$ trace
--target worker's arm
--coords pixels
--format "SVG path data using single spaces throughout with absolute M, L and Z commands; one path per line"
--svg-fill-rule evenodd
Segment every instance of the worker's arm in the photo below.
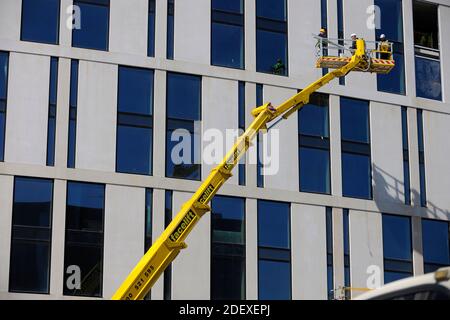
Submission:
M 252 113 L 255 117 L 253 122 L 228 153 L 223 160 L 210 174 L 190 200 L 184 204 L 181 210 L 128 276 L 113 297 L 114 300 L 124 299 L 129 300 L 143 299 L 164 270 L 176 257 L 182 249 L 186 248 L 185 239 L 205 213 L 210 211 L 208 204 L 224 183 L 232 176 L 231 172 L 248 149 L 251 142 L 260 130 L 266 129 L 268 123 L 282 116 L 286 118 L 294 112 L 309 102 L 311 94 L 334 79 L 345 75 L 358 65 L 364 54 L 364 41 L 359 39 L 357 52 L 349 63 L 340 69 L 332 71 L 313 83 L 275 109 L 269 103 L 261 107 L 254 109 Z

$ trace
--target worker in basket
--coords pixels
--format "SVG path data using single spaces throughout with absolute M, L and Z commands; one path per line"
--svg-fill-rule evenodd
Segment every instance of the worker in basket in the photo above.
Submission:
M 352 34 L 351 35 L 352 44 L 350 48 L 353 55 L 357 48 L 357 41 L 358 39 L 356 34 L 354 33 Z
M 319 33 L 318 36 L 319 38 L 316 44 L 316 48 L 318 53 L 320 53 L 320 47 L 322 42 L 323 53 L 322 51 L 322 54 L 324 56 L 328 55 L 327 54 L 328 41 L 326 39 L 328 38 L 327 34 L 327 30 L 325 28 L 321 28 Z
M 380 39 L 378 51 L 379 51 L 379 55 L 380 59 L 389 60 L 391 60 L 391 56 L 390 47 L 389 41 L 387 39 L 385 34 L 381 34 Z

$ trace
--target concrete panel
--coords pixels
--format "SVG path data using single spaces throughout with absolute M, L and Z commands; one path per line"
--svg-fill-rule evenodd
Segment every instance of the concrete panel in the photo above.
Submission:
M 257 230 L 258 226 L 257 221 L 257 199 L 246 199 L 246 214 L 245 219 L 246 237 L 245 242 L 246 240 L 246 300 L 258 300 L 258 239 Z
M 411 97 L 416 97 L 416 87 L 415 64 L 415 54 L 413 49 L 414 43 L 414 38 L 413 15 L 413 0 L 402 0 L 403 8 L 403 20 L 404 28 L 403 26 L 404 36 L 404 48 L 412 48 L 409 50 L 404 50 L 405 78 L 406 94 Z
M 330 127 L 330 147 L 331 169 L 331 189 L 333 196 L 342 196 L 342 168 L 341 145 L 341 138 L 340 115 L 340 97 L 329 95 L 329 105 Z
M 166 71 L 155 70 L 154 77 L 154 96 L 153 121 L 154 125 L 153 136 L 153 176 L 165 177 L 166 162 L 165 153 L 160 151 L 165 150 L 166 146 Z
M 71 47 L 72 41 L 72 29 L 67 27 L 68 23 L 70 26 L 72 22 L 72 11 L 70 10 L 72 5 L 73 5 L 73 0 L 61 0 L 60 14 L 60 18 L 59 41 L 60 46 Z
M 0 175 L 0 261 L 3 261 L 0 264 L 0 293 L 4 292 L 8 292 L 9 283 L 10 251 L 11 241 L 12 219 L 13 195 L 13 190 L 14 178 L 11 176 Z
M 204 77 L 202 83 L 202 118 L 203 130 L 202 177 L 207 177 L 211 170 L 220 164 L 226 154 L 234 144 L 233 132 L 238 133 L 238 108 L 239 104 L 238 99 L 238 82 L 234 81 Z M 238 168 L 236 168 L 233 175 L 227 183 L 238 184 Z M 227 140 L 227 135 L 231 136 Z
M 144 255 L 145 209 L 145 188 L 141 188 L 107 185 L 106 190 L 105 215 L 104 244 L 104 266 L 103 297 L 110 298 L 135 266 L 140 259 Z
M 295 300 L 327 300 L 327 263 L 326 240 L 326 219 L 324 207 L 295 204 L 291 204 L 291 213 L 292 273 L 292 298 Z
M 8 98 L 5 149 L 5 162 L 44 165 L 46 164 L 47 137 L 48 112 L 49 104 L 49 88 L 50 58 L 45 56 L 12 53 L 10 54 L 9 69 Z
M 288 33 L 289 55 L 289 71 L 290 77 L 300 78 L 302 87 L 314 81 L 321 76 L 321 69 L 315 68 L 316 53 L 315 46 L 316 40 L 311 36 L 318 33 L 321 27 L 321 2 L 316 0 L 288 0 Z
M 22 1 L 12 0 L 2 0 L 0 3 L 0 39 L 6 39 L 20 41 L 21 19 L 21 13 Z
M 349 40 L 352 33 L 357 33 L 359 38 L 362 38 L 367 41 L 375 41 L 375 30 L 368 28 L 367 24 L 371 14 L 367 13 L 368 8 L 374 5 L 374 0 L 343 0 L 344 22 L 344 37 Z M 354 90 L 377 91 L 376 76 L 377 75 L 368 73 L 355 73 L 357 72 L 349 74 L 346 78 L 346 85 Z
M 264 153 L 273 159 L 271 159 L 270 167 L 267 166 L 268 162 L 264 162 L 264 170 L 265 178 L 264 186 L 267 188 L 288 190 L 295 191 L 299 190 L 298 147 L 298 123 L 297 118 L 295 115 L 286 120 L 284 120 L 272 129 L 272 136 L 278 129 L 279 137 L 279 142 L 274 139 L 267 140 L 271 143 L 264 145 Z M 264 102 L 270 102 L 275 106 L 280 104 L 295 94 L 296 90 L 281 88 L 270 86 L 264 86 Z M 268 151 L 273 149 L 273 155 Z M 264 139 L 268 139 L 266 134 Z M 279 170 L 276 172 L 277 166 Z M 277 137 L 275 135 L 271 137 Z
M 247 71 L 251 71 L 256 72 L 256 1 L 244 1 L 245 27 L 244 33 L 245 35 L 245 68 Z
M 449 195 L 450 187 L 450 168 L 449 164 L 450 152 L 450 148 L 448 142 L 448 138 L 450 135 L 450 115 L 425 111 L 423 112 L 424 124 L 424 137 L 425 159 L 425 170 L 428 207 L 429 216 L 435 218 L 447 220 L 450 219 L 450 199 Z
M 422 221 L 421 217 L 415 216 L 411 217 L 412 237 L 413 262 L 413 268 L 415 276 L 424 274 L 424 265 L 423 250 Z
M 396 106 L 372 102 L 370 107 L 372 150 L 373 174 L 373 186 L 374 200 L 382 213 L 389 204 L 395 203 L 400 204 L 404 203 L 405 196 L 404 192 L 403 161 L 402 131 L 401 112 L 401 108 Z
M 172 300 L 178 300 L 188 299 L 199 300 L 206 300 L 210 299 L 210 245 L 211 239 L 210 232 L 210 214 L 208 213 L 199 221 L 194 230 L 188 237 L 186 241 L 188 248 L 180 252 L 179 256 L 172 264 Z M 182 192 L 173 192 L 173 216 L 175 217 L 181 207 L 193 194 Z
M 64 267 L 65 233 L 66 205 L 66 191 L 67 185 L 65 180 L 54 180 L 52 223 L 52 234 L 51 257 L 51 263 L 50 294 L 62 296 L 63 295 L 64 281 L 64 276 L 65 272 Z
M 332 220 L 333 248 L 333 288 L 340 288 L 344 287 L 345 283 L 345 279 L 344 272 L 345 274 L 344 259 L 344 235 L 343 214 L 343 210 L 340 208 L 332 208 Z M 340 292 L 335 292 L 333 297 L 337 298 Z
M 155 58 L 161 58 L 165 59 L 167 55 L 166 56 L 167 44 L 167 12 L 168 4 L 167 0 L 160 0 L 156 1 L 156 5 L 155 32 Z
M 413 108 L 407 108 L 408 127 L 409 149 L 410 182 L 411 196 L 411 204 L 416 207 L 421 207 L 420 192 L 420 187 L 419 164 L 418 133 L 417 120 L 417 109 Z
M 83 61 L 79 62 L 79 75 L 77 117 L 76 158 L 76 168 L 97 170 L 104 171 L 115 171 L 115 166 L 117 106 L 117 78 L 118 70 L 117 66 L 113 65 Z
M 382 215 L 378 213 L 355 211 L 351 210 L 349 216 L 349 229 L 350 251 L 350 269 L 351 287 L 356 288 L 367 288 L 369 276 L 368 269 L 371 265 L 379 268 L 381 280 L 383 280 L 383 255 L 382 220 Z M 358 296 L 362 292 L 356 291 L 352 291 L 352 298 Z
M 175 32 L 174 47 L 174 59 L 210 65 L 210 38 L 211 20 L 210 15 L 211 1 L 207 0 L 184 0 L 182 1 L 175 1 L 175 24 L 174 28 Z
M 442 82 L 443 96 L 443 100 L 448 103 L 450 102 L 450 44 L 448 40 L 450 37 L 450 6 L 439 6 L 438 14 L 440 41 L 439 41 L 441 49 L 441 72 Z
M 119 52 L 144 56 L 147 56 L 148 14 L 148 0 L 134 0 L 132 5 L 130 5 L 129 0 L 111 0 L 110 7 L 110 40 L 109 51 L 114 52 Z

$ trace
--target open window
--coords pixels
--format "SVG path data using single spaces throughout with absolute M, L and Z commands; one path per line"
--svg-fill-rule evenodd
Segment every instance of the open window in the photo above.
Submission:
M 438 5 L 426 2 L 418 1 L 414 1 L 413 9 L 414 29 L 414 42 L 416 46 L 434 49 L 439 50 L 439 41 L 438 18 Z
M 414 32 L 415 54 L 416 78 L 416 96 L 424 98 L 442 101 L 442 86 L 439 43 L 438 10 L 438 5 L 433 4 L 426 2 L 415 0 L 413 4 Z

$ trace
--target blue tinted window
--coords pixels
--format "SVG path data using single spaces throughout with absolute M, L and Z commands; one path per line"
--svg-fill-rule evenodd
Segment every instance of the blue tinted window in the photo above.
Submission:
M 166 175 L 170 177 L 200 180 L 201 173 L 200 158 L 201 153 L 199 135 L 196 131 L 195 126 L 195 122 L 200 120 L 201 100 L 201 77 L 174 73 L 167 74 L 167 115 L 168 119 L 167 123 L 166 142 Z
M 40 227 L 49 227 L 51 224 L 51 208 L 52 202 L 53 184 L 51 180 L 27 178 L 21 178 L 17 177 L 15 180 L 13 225 L 18 225 Z
M 261 30 L 257 30 L 257 72 L 274 73 L 274 69 L 280 59 L 284 67 L 280 72 L 281 75 L 287 75 L 287 35 L 283 33 L 278 33 L 269 31 Z
M 290 248 L 290 207 L 288 203 L 286 203 L 258 200 L 258 241 L 260 246 L 283 248 L 287 249 Z
M 58 58 L 53 58 L 52 56 L 50 66 L 50 81 L 49 104 L 48 126 L 47 143 L 47 166 L 54 166 L 55 150 L 55 145 L 56 123 L 57 92 L 58 76 Z
M 153 145 L 152 136 L 153 130 L 150 128 L 142 128 L 130 126 L 119 125 L 117 130 L 117 171 L 119 172 L 137 174 L 151 174 L 152 162 L 152 153 Z
M 167 112 L 168 112 L 167 116 L 174 119 L 193 120 L 200 120 L 201 96 L 201 77 L 174 73 L 169 73 L 167 77 Z
M 146 115 L 152 115 L 153 87 L 153 71 L 145 69 L 124 67 L 119 67 L 119 92 L 118 111 L 121 112 L 132 113 Z
M 5 141 L 6 119 L 6 114 L 7 100 L 6 102 L 7 94 L 8 70 L 8 62 L 9 58 L 8 53 L 4 52 L 0 52 L 0 161 L 4 161 L 4 147 Z
M 267 18 L 275 20 L 280 20 L 284 21 L 287 19 L 286 6 L 286 0 L 257 0 L 256 4 L 257 12 L 257 16 L 260 17 Z
M 81 13 L 81 28 L 79 29 L 74 28 L 72 36 L 72 45 L 75 47 L 108 51 L 109 33 L 109 0 L 104 0 L 100 1 L 96 0 L 87 0 L 79 1 L 75 0 L 73 5 L 77 5 L 80 9 Z
M 148 51 L 147 53 L 149 57 L 154 57 L 155 53 L 155 0 L 149 0 L 149 6 L 148 27 Z
M 176 0 L 168 0 L 168 7 L 167 28 L 167 59 L 169 59 L 173 60 L 174 58 L 174 16 L 175 12 L 174 1 Z
M 103 219 L 104 197 L 105 188 L 104 185 L 73 182 L 69 182 L 67 188 L 67 208 L 66 225 L 67 229 L 85 231 L 97 231 L 95 232 L 103 231 Z
M 375 0 L 375 4 L 381 9 L 380 16 L 382 29 L 376 29 L 376 36 L 378 40 L 381 34 L 385 34 L 389 41 L 403 42 L 403 23 L 402 4 L 402 0 Z M 382 14 L 386 12 L 390 14 Z
M 428 263 L 446 265 L 450 265 L 450 260 L 449 253 L 450 255 L 449 240 L 449 223 L 446 221 L 429 220 L 423 219 L 422 222 L 423 250 L 424 263 Z
M 415 58 L 416 78 L 416 93 L 417 97 L 432 99 L 441 101 L 442 99 L 441 72 L 440 61 L 434 60 L 429 59 L 416 56 Z
M 243 69 L 244 65 L 244 30 L 243 26 L 229 24 L 219 23 L 213 21 L 212 26 L 212 34 L 211 38 L 212 44 L 212 65 Z
M 404 57 L 403 53 L 394 52 L 395 66 L 389 74 L 377 74 L 377 78 L 378 90 L 391 93 L 402 94 L 404 95 L 406 93 L 405 84 L 405 74 Z
M 263 142 L 262 135 L 259 133 L 256 138 L 257 150 L 257 187 L 262 188 L 264 187 L 264 182 L 262 158 L 263 150 Z M 256 87 L 256 98 L 257 106 L 261 106 L 264 104 L 263 95 L 263 85 L 261 84 L 257 84 Z
M 350 197 L 369 199 L 372 197 L 371 177 L 371 160 L 369 156 L 347 153 L 342 153 L 342 165 L 343 187 L 343 196 Z
M 424 144 L 424 138 L 423 115 L 423 110 L 417 108 L 417 120 L 418 136 L 419 158 L 419 168 L 420 188 L 420 192 L 421 206 L 426 207 L 427 205 L 426 181 L 425 159 Z
M 140 174 L 151 174 L 152 168 L 153 120 L 152 116 L 153 110 L 153 70 L 123 67 L 119 67 L 118 119 L 117 140 L 117 172 Z
M 76 122 L 77 112 L 78 88 L 78 76 L 79 60 L 72 60 L 71 63 L 70 93 L 70 113 L 69 117 L 68 140 L 68 151 L 67 168 L 75 168 L 76 146 Z
M 49 293 L 51 243 L 51 226 L 53 194 L 53 181 L 45 179 L 23 178 L 16 177 L 14 185 L 14 191 L 11 248 L 9 290 L 13 292 Z
M 105 185 L 74 182 L 68 182 L 67 187 L 66 226 L 65 246 L 64 271 L 68 266 L 75 265 L 80 267 L 82 281 L 80 289 L 69 289 L 65 284 L 63 289 L 64 295 L 102 297 L 103 261 L 103 237 L 104 215 Z M 70 274 L 64 272 L 64 284 L 66 283 Z
M 245 106 L 246 108 L 245 99 L 245 82 L 239 82 L 238 89 L 238 97 L 239 101 L 238 110 L 238 117 L 239 129 L 243 131 L 240 132 L 244 132 L 246 128 L 246 122 L 245 124 L 246 117 L 246 113 Z M 245 185 L 246 183 L 246 176 L 245 157 L 242 157 L 239 164 L 238 170 L 239 178 L 238 176 L 239 184 L 240 185 Z
M 298 116 L 299 138 L 300 148 L 299 152 L 300 174 L 300 191 L 305 192 L 330 193 L 330 153 L 328 107 L 328 96 L 320 94 L 314 94 L 309 104 L 300 109 Z
M 72 60 L 71 63 L 71 68 L 70 89 L 70 107 L 75 107 L 77 106 L 78 90 L 78 75 L 79 61 L 77 60 Z
M 301 108 L 298 114 L 299 129 L 299 133 L 305 135 L 321 137 L 329 137 L 329 123 L 328 108 L 317 104 L 311 103 Z
M 290 263 L 265 260 L 260 260 L 258 272 L 259 282 L 258 288 L 259 290 L 259 300 L 288 300 L 292 297 L 290 293 L 291 287 L 291 276 Z
M 229 299 L 238 300 L 245 299 L 245 226 L 244 222 L 245 212 L 245 200 L 240 198 L 217 196 L 212 200 L 212 219 L 211 224 L 212 234 L 211 257 L 212 255 L 211 274 L 211 299 L 215 300 L 222 299 Z
M 4 159 L 4 151 L 5 137 L 6 119 L 6 115 L 4 112 L 0 112 L 0 161 L 3 161 Z M 0 101 L 0 106 L 4 103 Z
M 212 7 L 214 10 L 218 10 L 236 13 L 243 13 L 243 0 L 212 0 Z
M 383 247 L 384 257 L 390 259 L 412 260 L 411 235 L 411 231 L 410 218 L 406 217 L 387 215 L 383 215 Z
M 344 253 L 345 255 L 349 255 L 350 253 L 349 234 L 349 211 L 348 209 L 344 209 L 343 212 L 343 220 L 344 238 Z
M 410 277 L 411 275 L 407 273 L 395 272 L 390 271 L 386 271 L 385 273 L 384 271 L 384 283 L 387 284 L 391 282 L 392 282 L 404 279 Z
M 7 91 L 8 70 L 8 53 L 4 52 L 0 52 L 0 100 L 5 99 L 6 99 Z
M 215 196 L 212 202 L 212 241 L 215 242 L 237 244 L 245 244 L 245 226 L 244 222 L 245 210 L 245 199 L 221 196 Z
M 60 0 L 22 0 L 22 17 L 21 40 L 24 41 L 29 41 L 53 44 L 58 44 L 59 40 L 59 32 Z
M 369 105 L 367 101 L 341 97 L 341 135 L 343 140 L 360 142 L 365 143 L 369 143 Z
M 153 195 L 153 191 L 154 190 L 146 188 L 145 205 L 145 252 L 147 252 L 150 248 L 152 244 L 152 227 L 153 207 L 152 203 L 153 203 L 152 199 Z
M 324 150 L 312 148 L 307 148 L 301 147 L 299 156 L 300 162 L 300 190 L 303 192 L 312 192 L 330 194 L 330 155 L 328 150 Z
M 328 23 L 327 21 L 328 17 L 327 12 L 327 0 L 321 0 L 321 27 L 323 28 L 327 28 Z

